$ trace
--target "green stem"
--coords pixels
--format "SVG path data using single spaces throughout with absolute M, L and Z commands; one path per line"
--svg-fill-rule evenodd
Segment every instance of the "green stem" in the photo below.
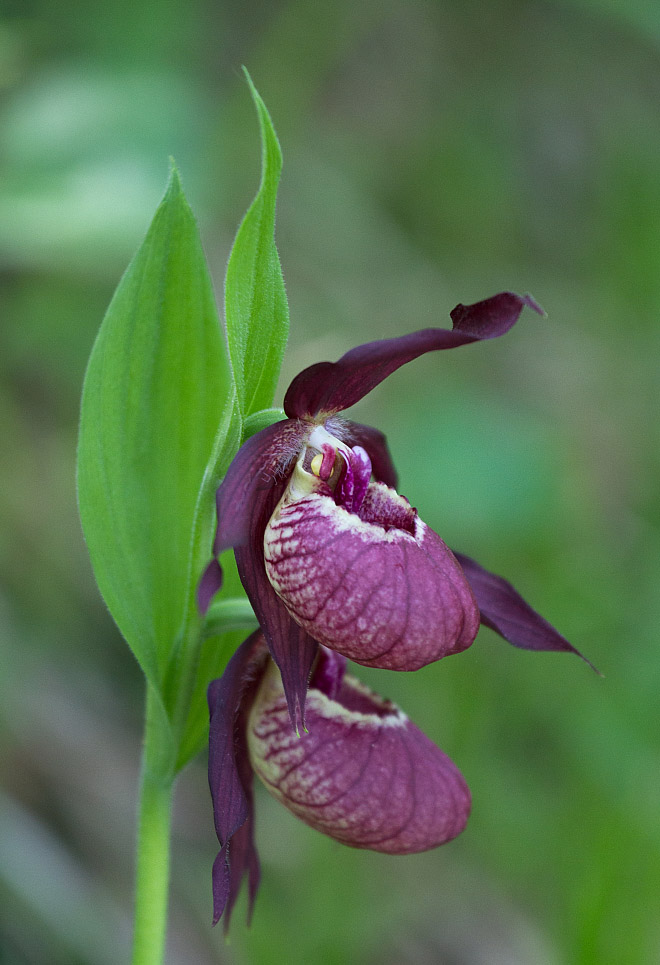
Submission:
M 133 965 L 162 965 L 167 926 L 169 878 L 171 813 L 174 782 L 174 773 L 171 763 L 171 735 L 159 697 L 151 686 L 147 684 L 145 732 L 143 751 L 138 822 Z

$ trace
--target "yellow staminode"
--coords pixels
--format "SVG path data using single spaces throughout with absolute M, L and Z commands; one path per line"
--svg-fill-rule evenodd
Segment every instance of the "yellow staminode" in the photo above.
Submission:
M 321 468 L 323 461 L 323 457 L 320 453 L 312 458 L 310 466 L 311 470 L 314 475 L 319 476 Z

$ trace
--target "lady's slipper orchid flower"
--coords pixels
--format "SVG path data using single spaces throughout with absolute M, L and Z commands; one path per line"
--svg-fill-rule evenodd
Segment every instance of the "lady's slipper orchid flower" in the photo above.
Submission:
M 223 676 L 209 686 L 210 728 L 209 779 L 213 801 L 216 830 L 221 846 L 213 868 L 214 924 L 225 911 L 225 930 L 244 875 L 248 877 L 250 914 L 259 882 L 259 864 L 253 837 L 252 773 L 256 773 L 270 792 L 298 817 L 316 829 L 349 846 L 394 854 L 422 852 L 451 840 L 464 829 L 470 810 L 470 792 L 457 767 L 395 705 L 377 696 L 345 671 L 346 658 L 323 647 L 319 648 L 307 698 L 308 732 L 298 738 L 291 726 L 280 674 L 270 657 L 261 631 L 256 632 L 235 652 Z
M 514 645 L 525 649 L 578 651 L 522 600 L 512 586 L 466 557 L 454 554 L 396 491 L 396 475 L 383 434 L 373 428 L 337 418 L 337 414 L 357 402 L 395 370 L 426 352 L 447 349 L 503 335 L 514 325 L 525 305 L 543 314 L 531 297 L 505 292 L 469 306 L 458 305 L 451 313 L 454 329 L 425 329 L 405 336 L 368 343 L 347 352 L 337 363 L 321 362 L 302 371 L 290 385 L 283 402 L 287 419 L 263 429 L 241 446 L 216 494 L 218 522 L 213 556 L 233 546 L 239 573 L 282 679 L 291 719 L 297 731 L 304 723 L 305 695 L 319 643 L 363 665 L 409 671 L 471 646 L 481 620 Z M 223 578 L 216 558 L 205 570 L 197 596 L 204 612 Z

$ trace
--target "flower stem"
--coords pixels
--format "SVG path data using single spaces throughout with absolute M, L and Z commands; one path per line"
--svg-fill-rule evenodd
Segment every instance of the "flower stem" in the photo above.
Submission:
M 170 831 L 174 776 L 171 751 L 171 736 L 158 695 L 151 686 L 147 684 L 145 731 L 142 764 L 138 823 L 134 935 L 132 965 L 162 965 L 167 926 L 170 850 Z

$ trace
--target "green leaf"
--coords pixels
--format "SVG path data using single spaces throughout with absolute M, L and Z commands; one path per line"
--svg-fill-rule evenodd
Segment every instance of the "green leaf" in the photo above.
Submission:
M 220 599 L 212 602 L 205 619 L 204 634 L 208 637 L 217 636 L 229 631 L 239 629 L 253 629 L 257 622 L 255 614 L 250 603 L 246 597 L 230 597 L 232 598 Z
M 268 408 L 272 403 L 288 335 L 289 317 L 283 277 L 274 238 L 276 197 L 282 163 L 280 147 L 268 112 L 246 71 L 246 75 L 259 119 L 262 144 L 262 175 L 259 190 L 238 231 L 228 263 L 225 285 L 225 314 L 229 349 L 241 410 L 244 417 L 258 410 Z
M 186 587 L 186 604 L 180 632 L 170 653 L 170 664 L 163 682 L 163 697 L 179 735 L 188 714 L 202 637 L 211 635 L 205 628 L 205 623 L 197 607 L 196 594 L 200 577 L 212 554 L 213 535 L 216 527 L 215 493 L 241 443 L 242 424 L 235 395 L 226 407 L 217 430 L 211 454 L 200 487 L 191 535 L 188 573 L 180 576 Z M 225 579 L 222 593 L 226 594 L 230 591 Z M 240 592 L 240 582 L 236 573 L 236 592 Z
M 81 518 L 97 582 L 110 611 L 151 683 L 162 693 L 162 679 L 188 603 L 191 578 L 191 541 L 202 482 L 209 463 L 223 449 L 216 432 L 224 414 L 233 408 L 235 392 L 217 316 L 211 283 L 195 221 L 183 194 L 177 173 L 173 168 L 167 190 L 144 241 L 120 283 L 103 322 L 88 365 L 83 392 L 78 455 L 78 498 Z
M 270 425 L 287 418 L 286 414 L 282 408 L 268 408 L 270 409 L 260 410 L 255 412 L 246 418 L 243 428 L 243 437 L 245 440 Z

